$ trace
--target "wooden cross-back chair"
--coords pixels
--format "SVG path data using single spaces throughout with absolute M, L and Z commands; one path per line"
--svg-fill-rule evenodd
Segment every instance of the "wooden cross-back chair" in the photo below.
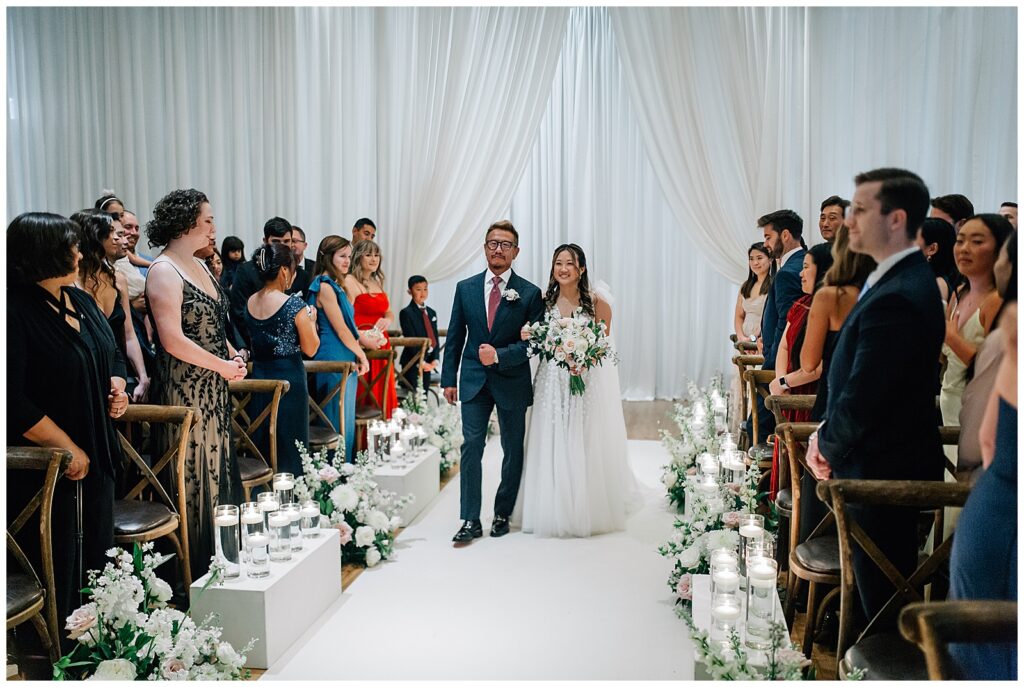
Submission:
M 817 485 L 817 496 L 830 506 L 836 518 L 841 562 L 840 622 L 836 665 L 841 680 L 855 668 L 865 670 L 870 679 L 927 679 L 925 659 L 918 648 L 894 633 L 880 630 L 895 621 L 902 607 L 910 603 L 924 601 L 924 587 L 947 564 L 952 547 L 952 536 L 943 539 L 941 528 L 935 528 L 933 552 L 924 559 L 907 578 L 903 575 L 848 512 L 848 505 L 902 507 L 922 511 L 964 505 L 970 492 L 969 485 L 934 481 L 870 480 L 824 480 Z M 853 555 L 855 547 L 860 549 L 891 583 L 894 591 L 887 601 L 857 637 L 853 638 L 854 604 L 860 603 L 854 578 Z
M 118 435 L 128 468 L 135 468 L 136 481 L 123 495 L 115 499 L 113 510 L 115 543 L 122 545 L 147 542 L 166 537 L 174 546 L 182 573 L 186 595 L 191 586 L 192 580 L 190 565 L 185 480 L 185 471 L 189 448 L 189 438 L 196 419 L 194 410 L 183 406 L 140 405 L 130 405 L 119 421 L 126 424 L 144 423 L 165 425 L 171 437 L 163 456 L 151 455 L 152 466 L 143 458 L 119 426 Z M 162 482 L 159 475 L 166 470 L 171 478 Z M 176 498 L 169 494 L 165 484 L 172 485 Z
M 899 619 L 900 632 L 904 638 L 918 645 L 924 655 L 929 679 L 934 680 L 949 680 L 970 679 L 978 676 L 961 675 L 948 649 L 949 643 L 1006 644 L 1017 645 L 1017 601 L 991 600 L 959 600 L 908 604 L 901 612 Z
M 436 352 L 438 361 L 443 360 L 447 330 L 446 328 L 438 328 L 437 333 L 438 340 Z M 427 393 L 433 394 L 436 400 L 440 401 L 440 396 L 437 390 L 439 387 L 439 375 L 436 374 L 432 377 L 430 386 L 426 389 Z M 388 330 L 388 335 L 394 347 L 396 339 L 401 339 L 405 338 L 412 339 L 421 338 L 419 337 L 403 337 L 401 330 Z M 405 370 L 407 366 L 403 366 L 403 371 Z
M 813 407 L 817 396 L 813 394 L 784 394 L 767 396 L 765 400 L 765 406 L 775 417 L 776 427 L 790 421 L 784 413 L 789 412 L 810 411 Z M 786 518 L 790 518 L 792 507 L 792 491 L 789 485 L 789 462 L 787 456 L 788 447 L 781 439 L 781 435 L 776 428 L 775 437 L 775 442 L 779 444 L 780 458 L 778 465 L 780 471 L 778 478 L 779 490 L 776 500 L 776 504 L 779 514 Z
M 232 406 L 231 416 L 232 436 L 246 501 L 251 501 L 251 489 L 270 483 L 277 468 L 277 435 L 278 415 L 281 398 L 290 388 L 289 382 L 285 380 L 243 379 L 228 382 Z M 256 394 L 269 395 L 270 400 L 254 418 L 249 408 Z M 267 451 L 263 452 L 254 439 L 254 434 L 265 426 L 268 438 Z
M 398 397 L 402 398 L 408 394 L 415 394 L 416 386 L 407 379 L 406 375 L 411 371 L 415 370 L 418 378 L 422 376 L 420 366 L 425 360 L 430 344 L 430 339 L 426 337 L 410 337 L 398 336 L 390 339 L 392 348 L 396 349 L 410 347 L 417 349 L 416 354 L 401 367 L 396 373 L 396 385 Z
M 71 463 L 72 453 L 65 449 L 36 447 L 7 447 L 7 471 L 30 471 L 43 473 L 39 490 L 7 527 L 7 551 L 18 567 L 8 567 L 6 580 L 7 594 L 7 630 L 26 622 L 31 622 L 52 662 L 56 662 L 60 655 L 60 635 L 56 607 L 52 534 L 52 509 L 56 484 Z M 39 543 L 41 578 L 15 537 L 37 512 L 39 516 Z
M 366 351 L 366 356 L 369 361 L 382 361 L 386 362 L 378 370 L 376 374 L 372 374 L 368 381 L 364 375 L 359 377 L 356 405 L 356 425 L 357 429 L 368 425 L 372 420 L 385 418 L 385 409 L 389 402 L 390 385 L 386 383 L 381 384 L 383 391 L 379 399 L 374 393 L 374 388 L 380 383 L 387 380 L 394 369 L 395 353 L 394 349 L 382 349 L 371 351 Z M 358 432 L 357 437 L 359 448 L 365 448 L 365 432 Z
M 745 374 L 748 369 L 754 369 L 765 361 L 761 355 L 738 354 L 732 357 L 732 363 L 737 366 L 740 382 L 740 426 L 743 427 L 746 418 L 749 414 L 754 403 L 754 399 L 750 397 L 750 391 L 746 379 Z M 753 438 L 746 436 L 745 429 L 741 429 L 741 439 L 745 441 L 739 445 L 746 448 L 753 444 Z
M 344 408 L 346 391 L 350 376 L 355 368 L 354 362 L 330 361 L 307 361 L 303 363 L 307 374 L 338 374 L 339 378 L 337 383 L 326 391 L 322 398 L 317 398 L 316 387 L 312 383 L 309 387 L 309 408 L 310 422 L 309 435 L 310 451 L 315 453 L 325 448 L 337 450 L 343 444 L 348 432 L 354 431 L 355 427 L 345 427 L 345 412 Z M 327 416 L 326 409 L 333 402 L 339 403 L 339 422 L 340 426 L 336 427 Z
M 752 428 L 751 447 L 748 451 L 748 455 L 753 459 L 763 464 L 766 460 L 770 462 L 772 457 L 772 437 L 762 436 L 759 424 L 759 419 L 756 410 L 756 399 L 758 395 L 765 400 L 770 395 L 766 386 L 775 378 L 776 374 L 774 370 L 748 369 L 743 372 L 743 378 L 747 386 L 747 393 L 751 410 Z

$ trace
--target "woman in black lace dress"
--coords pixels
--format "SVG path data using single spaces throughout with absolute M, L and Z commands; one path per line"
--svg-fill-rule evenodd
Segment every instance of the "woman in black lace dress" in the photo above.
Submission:
M 207 571 L 213 550 L 213 511 L 219 503 L 241 503 L 242 495 L 240 472 L 231 450 L 230 400 L 227 381 L 245 378 L 245 362 L 226 340 L 227 298 L 202 261 L 194 257 L 194 252 L 208 246 L 216 233 L 212 211 L 206 195 L 194 189 L 173 191 L 159 201 L 146 228 L 150 244 L 166 247 L 148 271 L 146 293 L 149 311 L 154 319 L 157 356 L 153 395 L 156 404 L 188 406 L 199 411 L 198 425 L 192 430 L 185 472 L 185 482 L 190 563 L 194 579 Z M 166 449 L 170 439 L 162 432 L 155 433 L 155 448 L 158 456 Z

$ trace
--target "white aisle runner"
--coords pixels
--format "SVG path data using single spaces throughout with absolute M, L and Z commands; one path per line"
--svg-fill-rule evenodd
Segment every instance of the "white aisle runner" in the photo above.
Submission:
M 630 441 L 630 462 L 644 490 L 645 507 L 629 519 L 627 531 L 584 539 L 542 539 L 515 531 L 499 539 L 488 538 L 491 510 L 500 470 L 501 450 L 497 438 L 491 438 L 484 456 L 484 537 L 459 550 L 450 541 L 459 526 L 459 481 L 456 477 L 397 539 L 397 558 L 366 571 L 262 679 L 693 679 L 693 651 L 684 623 L 675 616 L 666 582 L 671 565 L 655 550 L 670 536 L 672 517 L 657 478 L 668 457 L 657 441 Z

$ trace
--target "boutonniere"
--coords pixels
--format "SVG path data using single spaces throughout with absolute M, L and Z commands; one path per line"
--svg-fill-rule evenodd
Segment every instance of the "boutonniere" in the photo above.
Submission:
M 520 295 L 516 290 L 512 289 L 508 289 L 504 292 L 503 296 L 506 301 L 513 302 L 520 299 Z

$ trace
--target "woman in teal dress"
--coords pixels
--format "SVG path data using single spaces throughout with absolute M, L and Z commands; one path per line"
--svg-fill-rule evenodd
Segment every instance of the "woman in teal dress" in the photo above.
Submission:
M 376 348 L 375 341 L 361 334 L 355 324 L 353 309 L 339 284 L 349 269 L 352 247 L 349 240 L 337 235 L 329 235 L 322 240 L 318 248 L 313 280 L 307 290 L 307 304 L 317 307 L 317 326 L 321 344 L 313 360 L 355 362 L 356 368 L 346 383 L 344 404 L 345 410 L 344 423 L 342 427 L 339 397 L 334 397 L 324 411 L 336 430 L 344 433 L 346 461 L 354 461 L 355 410 L 358 375 L 365 374 L 370 367 L 362 348 Z M 323 398 L 340 380 L 339 373 L 317 373 L 315 377 L 316 398 Z

